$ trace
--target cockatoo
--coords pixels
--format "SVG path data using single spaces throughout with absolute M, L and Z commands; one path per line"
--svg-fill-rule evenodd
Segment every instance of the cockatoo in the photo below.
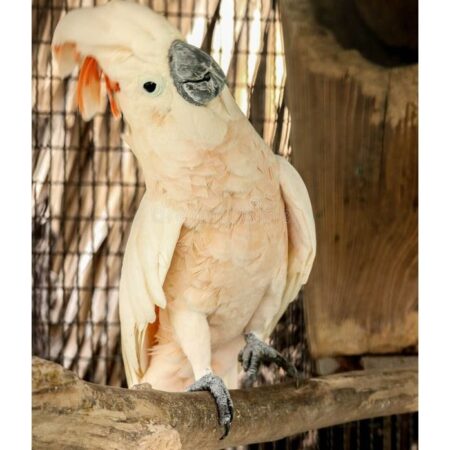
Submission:
M 78 63 L 80 68 L 77 90 L 78 105 L 83 118 L 87 121 L 102 108 L 102 91 L 107 93 L 113 115 L 124 118 L 128 130 L 124 138 L 140 163 L 145 180 L 146 190 L 134 219 L 124 255 L 119 291 L 122 352 L 129 387 L 149 383 L 153 388 L 167 391 L 208 390 L 213 396 L 218 409 L 219 421 L 227 435 L 233 416 L 233 405 L 228 389 L 237 388 L 239 359 L 250 381 L 254 380 L 261 363 L 275 362 L 294 376 L 295 367 L 265 342 L 285 310 L 308 278 L 315 255 L 316 245 L 314 218 L 307 190 L 297 171 L 282 157 L 275 155 L 253 128 L 232 97 L 220 66 L 205 52 L 185 42 L 180 32 L 163 17 L 148 8 L 131 2 L 114 0 L 104 5 L 71 11 L 62 18 L 55 30 L 52 47 L 61 76 L 67 76 Z

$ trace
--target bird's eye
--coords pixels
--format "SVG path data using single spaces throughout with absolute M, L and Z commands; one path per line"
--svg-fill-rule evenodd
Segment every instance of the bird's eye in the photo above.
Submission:
M 148 92 L 150 93 L 154 93 L 157 89 L 157 85 L 156 83 L 151 81 L 148 81 L 143 84 L 143 88 Z
M 166 85 L 165 80 L 161 77 L 155 74 L 144 74 L 143 77 L 138 80 L 139 89 L 143 89 L 147 92 L 150 97 L 156 97 L 160 95 L 164 90 Z

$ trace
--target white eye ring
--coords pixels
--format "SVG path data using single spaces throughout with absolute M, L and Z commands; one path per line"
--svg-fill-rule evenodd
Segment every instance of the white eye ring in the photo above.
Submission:
M 157 78 L 155 79 L 149 79 L 146 81 L 142 82 L 142 87 L 147 93 L 153 97 L 157 97 L 158 96 L 163 92 L 164 88 L 164 83 L 162 79 Z

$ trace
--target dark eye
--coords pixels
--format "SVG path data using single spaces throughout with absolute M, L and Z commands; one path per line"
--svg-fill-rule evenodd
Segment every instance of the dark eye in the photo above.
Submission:
M 151 81 L 148 81 L 143 84 L 144 89 L 148 92 L 151 93 L 155 92 L 156 88 L 157 88 L 157 84 L 156 83 Z

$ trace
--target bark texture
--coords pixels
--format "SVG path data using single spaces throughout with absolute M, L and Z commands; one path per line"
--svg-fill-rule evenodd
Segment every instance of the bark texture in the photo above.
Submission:
M 33 448 L 37 450 L 68 449 L 124 450 L 137 449 L 217 449 L 257 442 L 270 441 L 305 431 L 356 420 L 417 411 L 417 369 L 359 371 L 307 380 L 297 389 L 293 383 L 231 391 L 235 409 L 235 417 L 230 434 L 225 440 L 219 441 L 222 431 L 217 423 L 217 412 L 212 399 L 208 393 L 170 393 L 153 390 L 130 390 L 94 384 L 82 381 L 73 373 L 52 362 L 34 357 L 33 362 Z

